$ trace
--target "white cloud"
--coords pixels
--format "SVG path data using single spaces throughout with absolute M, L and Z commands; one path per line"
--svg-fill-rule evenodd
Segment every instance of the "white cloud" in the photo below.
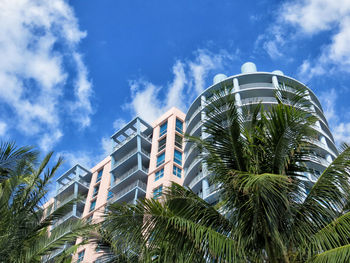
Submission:
M 332 0 L 300 0 L 298 1 L 290 1 L 284 4 L 282 8 L 282 17 L 285 22 L 299 27 L 304 33 L 309 34 L 314 34 L 325 30 L 329 30 L 340 23 L 344 17 L 349 16 L 350 10 L 350 2 L 347 0 L 340 0 L 336 1 Z
M 319 53 L 316 57 L 305 60 L 299 69 L 301 77 L 308 80 L 315 76 L 323 74 L 326 72 L 338 70 L 350 72 L 350 1 L 346 0 L 341 0 L 337 1 L 331 0 L 300 0 L 296 1 L 288 1 L 284 3 L 280 9 L 274 11 L 280 14 L 273 24 L 269 27 L 264 35 L 259 36 L 256 44 L 261 44 L 270 57 L 274 59 L 282 57 L 289 52 L 290 45 L 295 40 L 306 39 L 322 32 L 327 32 L 328 38 L 323 46 L 316 46 L 315 48 L 319 49 Z
M 39 146 L 44 152 L 51 151 L 53 150 L 53 146 L 60 140 L 63 135 L 61 131 L 59 130 L 57 130 L 53 133 L 46 133 L 43 135 L 42 136 L 39 142 Z
M 5 122 L 1 121 L 0 122 L 0 136 L 4 136 L 6 134 L 7 128 L 7 124 Z
M 198 96 L 206 87 L 207 83 L 206 83 L 209 73 L 216 74 L 219 70 L 223 70 L 227 65 L 227 63 L 232 61 L 235 57 L 225 51 L 221 51 L 216 54 L 212 53 L 207 50 L 202 49 L 195 52 L 195 59 L 193 60 L 176 61 L 172 69 L 173 73 L 173 80 L 165 86 L 157 86 L 150 82 L 141 79 L 130 81 L 130 88 L 132 98 L 130 102 L 125 105 L 125 108 L 131 111 L 132 115 L 139 116 L 143 119 L 149 122 L 153 121 L 166 111 L 172 107 L 176 107 L 186 112 L 186 109 L 196 96 Z
M 336 111 L 335 107 L 337 104 L 338 95 L 335 89 L 332 89 L 328 92 L 323 92 L 319 97 L 321 104 L 322 104 L 325 116 L 326 117 L 335 140 L 336 144 L 340 145 L 338 144 L 345 142 L 350 143 L 350 122 L 346 122 L 343 118 L 339 118 L 339 116 Z
M 350 143 L 350 122 L 344 123 L 345 122 L 341 122 L 333 128 L 333 135 L 336 142 L 341 143 L 343 142 Z
M 92 168 L 94 166 L 101 161 L 111 154 L 113 146 L 113 144 L 112 140 L 108 137 L 102 137 L 100 141 L 100 143 L 99 147 L 95 147 L 93 152 L 89 150 L 85 151 L 62 151 L 57 153 L 56 156 L 61 156 L 65 159 L 65 164 L 68 166 L 67 169 L 74 166 L 74 165 L 79 164 L 88 169 Z
M 108 137 L 102 137 L 101 142 L 102 149 L 103 151 L 100 158 L 99 159 L 101 160 L 110 155 L 112 151 L 113 147 L 113 143 L 111 139 Z
M 61 156 L 63 157 L 66 164 L 68 164 L 69 168 L 75 166 L 73 165 L 79 164 L 88 169 L 92 168 L 96 163 L 96 156 L 95 156 L 89 152 L 81 151 L 75 151 L 77 152 L 69 151 L 62 151 L 57 153 L 57 156 Z
M 0 117 L 6 120 L 9 126 L 24 134 L 40 138 L 39 144 L 46 150 L 59 140 L 64 135 L 61 128 L 62 114 L 73 113 L 78 117 L 73 119 L 79 121 L 80 127 L 89 125 L 90 121 L 91 110 L 90 97 L 92 88 L 88 78 L 86 68 L 77 49 L 79 41 L 87 35 L 79 29 L 78 22 L 71 7 L 63 0 L 52 0 L 48 1 L 42 0 L 33 1 L 27 0 L 1 0 L 0 8 L 0 103 L 4 105 L 10 113 Z M 68 76 L 75 81 L 73 101 L 69 102 L 72 108 L 66 107 L 65 96 L 72 92 L 68 82 Z M 65 67 L 68 61 L 72 66 L 73 70 L 77 70 L 75 75 Z M 48 134 L 54 135 L 48 140 Z
M 114 130 L 118 130 L 127 124 L 127 123 L 124 119 L 120 118 L 118 118 L 113 122 L 113 126 Z

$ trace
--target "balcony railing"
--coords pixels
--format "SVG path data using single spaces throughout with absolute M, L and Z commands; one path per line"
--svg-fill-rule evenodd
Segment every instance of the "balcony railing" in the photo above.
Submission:
M 121 191 L 117 193 L 111 202 L 115 201 L 119 199 L 126 194 L 131 191 L 135 188 L 138 187 L 144 191 L 146 191 L 146 184 L 139 180 L 137 180 Z
M 147 156 L 150 157 L 150 153 L 141 148 L 141 152 Z
M 118 166 L 122 163 L 128 159 L 136 153 L 137 153 L 137 149 L 134 149 L 134 150 L 125 155 L 124 157 L 118 160 L 119 159 L 117 159 L 114 167 Z
M 194 135 L 193 134 L 202 124 L 202 123 L 200 120 L 197 125 L 188 132 L 190 135 Z
M 63 191 L 71 185 L 76 182 L 77 182 L 87 187 L 88 189 L 90 185 L 89 183 L 85 181 L 80 178 L 77 178 L 75 177 L 73 178 L 66 184 L 60 187 L 59 187 L 58 191 L 59 193 Z
M 197 165 L 197 164 L 201 162 L 201 159 L 197 159 L 199 158 L 195 159 L 194 159 L 190 166 L 185 170 L 185 172 L 186 176 L 188 172 L 191 171 L 193 167 Z
M 190 155 L 191 155 L 193 150 L 197 148 L 197 147 L 196 145 L 192 145 L 189 149 L 189 150 L 185 152 L 184 163 L 185 165 L 187 162 L 187 160 Z M 185 148 L 186 150 L 186 146 L 185 144 Z
M 189 189 L 190 187 L 191 189 L 200 181 L 205 177 L 206 177 L 207 174 L 202 172 L 199 172 L 194 178 L 189 185 Z
M 199 106 L 194 112 L 191 117 L 186 123 L 186 127 L 188 127 L 188 126 L 191 122 L 202 109 L 202 106 Z
M 79 218 L 82 216 L 82 213 L 78 211 L 74 212 L 75 211 L 72 211 L 70 212 L 63 217 L 61 218 L 53 224 L 52 229 L 56 227 L 64 222 L 71 217 L 75 216 Z
M 250 98 L 242 99 L 241 102 L 242 105 L 254 103 L 261 103 L 259 102 L 266 103 L 277 103 L 277 100 L 273 97 L 253 97 L 255 98 Z
M 306 158 L 305 159 L 309 161 L 314 162 L 321 164 L 321 165 L 326 167 L 329 166 L 330 162 L 329 162 L 325 159 L 323 157 L 317 156 L 310 156 Z
M 138 170 L 138 165 L 135 166 L 122 175 L 116 178 L 115 183 L 114 181 L 114 185 L 117 185 L 118 184 L 125 179 L 134 173 Z M 146 174 L 148 173 L 148 169 L 144 167 L 142 167 L 142 169 Z
M 62 246 L 59 248 L 54 250 L 54 252 L 53 250 L 51 254 L 43 257 L 43 262 L 47 262 L 51 260 L 62 253 L 66 248 L 66 244 Z
M 62 206 L 71 201 L 75 198 L 75 194 L 73 194 L 67 197 L 63 200 L 62 201 L 58 200 L 56 200 L 60 202 L 57 204 L 55 209 L 57 209 Z
M 137 134 L 138 133 L 134 132 L 132 133 L 123 141 L 115 146 L 114 145 L 113 151 L 115 151 L 122 147 L 124 145 L 136 136 Z
M 142 132 L 140 133 L 142 137 L 146 139 L 148 142 L 152 143 L 152 137 L 151 139 L 152 135 L 147 136 L 144 132 Z

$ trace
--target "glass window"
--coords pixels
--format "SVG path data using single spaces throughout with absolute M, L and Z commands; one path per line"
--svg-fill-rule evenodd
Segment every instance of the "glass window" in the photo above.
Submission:
M 182 153 L 180 151 L 176 150 L 174 152 L 174 162 L 180 165 L 181 167 L 182 163 Z
M 95 209 L 96 204 L 96 200 L 93 200 L 90 205 L 90 210 L 88 211 L 91 211 Z
M 158 156 L 157 159 L 157 166 L 156 164 L 157 167 L 164 163 L 165 161 L 165 153 L 164 152 Z
M 78 258 L 77 263 L 78 263 L 82 262 L 84 258 L 85 250 L 82 251 L 78 253 Z
M 180 133 L 183 133 L 183 122 L 181 120 L 177 119 L 176 120 L 176 131 Z
M 166 137 L 162 139 L 158 142 L 158 152 L 162 151 L 166 146 Z
M 101 169 L 98 173 L 96 181 L 96 183 L 100 182 L 102 177 L 103 169 Z
M 153 199 L 156 199 L 160 197 L 161 195 L 162 197 L 162 185 L 158 187 L 153 190 Z
M 113 192 L 109 191 L 108 193 L 107 200 L 111 199 L 114 195 Z
M 174 165 L 173 168 L 173 174 L 178 177 L 181 178 L 182 169 Z
M 182 137 L 177 134 L 175 136 L 175 146 L 181 149 L 182 149 Z
M 159 137 L 164 136 L 162 135 L 166 134 L 167 130 L 167 122 L 166 122 L 160 126 L 160 132 Z
M 164 173 L 164 168 L 155 173 L 155 181 L 156 181 L 161 178 L 163 177 Z
M 97 196 L 99 189 L 99 185 L 98 185 L 94 187 L 93 195 L 92 196 L 93 198 Z

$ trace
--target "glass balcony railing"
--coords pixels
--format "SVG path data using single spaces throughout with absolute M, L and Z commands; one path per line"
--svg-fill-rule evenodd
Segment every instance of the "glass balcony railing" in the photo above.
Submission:
M 192 121 L 202 109 L 202 106 L 199 106 L 194 112 L 191 116 L 190 118 L 186 123 L 186 127 L 190 126 L 189 125 Z
M 76 177 L 73 178 L 67 183 L 66 184 L 59 187 L 58 192 L 59 193 L 63 191 L 71 185 L 76 182 L 77 182 L 83 185 L 87 188 L 89 188 L 90 184 L 82 179 L 83 178 L 74 178 Z
M 118 200 L 129 192 L 130 192 L 135 188 L 137 187 L 141 189 L 145 192 L 146 192 L 146 184 L 139 180 L 137 180 L 121 191 L 117 193 L 114 197 L 110 199 L 110 203 L 111 201 L 112 203 Z
M 123 141 L 115 146 L 114 145 L 113 151 L 115 151 L 122 147 L 124 145 L 136 136 L 137 134 L 138 133 L 134 132 L 132 133 Z
M 125 173 L 120 176 L 117 177 L 114 183 L 114 185 L 117 185 L 118 184 L 127 178 L 131 175 L 135 173 L 138 169 L 138 165 L 136 165 Z M 142 167 L 142 169 L 147 175 L 148 171 L 148 168 L 144 167 Z
M 116 167 L 123 163 L 125 161 L 138 152 L 137 149 L 134 149 L 134 150 L 125 155 L 123 158 L 117 159 L 114 167 Z
M 73 217 L 81 218 L 82 214 L 81 212 L 77 211 L 76 212 L 72 211 L 68 213 L 53 224 L 52 229 L 56 228 L 58 226 L 63 223 L 70 218 Z
M 143 138 L 145 138 L 148 142 L 152 143 L 152 135 L 147 135 L 143 132 L 140 133 Z
M 206 173 L 200 172 L 194 177 L 194 178 L 189 185 L 189 189 L 190 187 L 191 189 L 200 181 L 204 178 L 206 177 Z

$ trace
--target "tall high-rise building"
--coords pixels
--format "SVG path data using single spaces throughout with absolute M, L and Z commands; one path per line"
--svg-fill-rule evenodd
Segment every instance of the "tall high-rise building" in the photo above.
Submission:
M 310 89 L 300 82 L 290 77 L 284 75 L 281 71 L 267 72 L 258 72 L 254 63 L 248 62 L 241 67 L 241 74 L 228 77 L 220 73 L 214 77 L 213 84 L 198 96 L 190 106 L 187 112 L 185 120 L 186 126 L 186 133 L 192 136 L 201 136 L 202 140 L 206 136 L 203 130 L 203 124 L 206 119 L 205 113 L 203 109 L 206 105 L 206 101 L 212 96 L 214 91 L 224 88 L 230 88 L 235 96 L 235 100 L 238 107 L 243 107 L 247 105 L 261 103 L 264 105 L 277 104 L 275 97 L 275 89 L 281 87 L 289 93 L 293 94 L 297 92 L 296 87 L 303 87 L 307 89 L 308 93 L 308 97 L 315 115 L 318 119 L 314 127 L 319 139 L 310 141 L 315 147 L 314 155 L 307 164 L 309 168 L 313 169 L 314 173 L 305 174 L 309 177 L 310 182 L 314 182 L 320 174 L 332 161 L 337 156 L 338 152 L 331 132 L 319 101 L 311 89 Z M 194 147 L 188 143 L 184 149 L 185 156 L 184 161 L 184 168 L 185 172 L 184 185 L 187 186 L 208 202 L 213 202 L 217 200 L 217 192 L 215 186 L 209 186 L 208 173 L 205 166 L 197 157 L 198 153 Z
M 209 203 L 215 203 L 218 199 L 218 193 L 215 186 L 209 184 L 207 169 L 200 159 L 198 150 L 189 143 L 184 143 L 184 133 L 204 138 L 203 125 L 207 118 L 204 110 L 207 101 L 212 95 L 214 91 L 225 87 L 231 89 L 235 96 L 236 103 L 239 108 L 252 104 L 261 103 L 265 105 L 276 104 L 274 92 L 278 87 L 283 86 L 286 91 L 292 94 L 296 92 L 295 87 L 306 87 L 302 83 L 290 77 L 284 75 L 281 71 L 267 72 L 257 72 L 255 64 L 248 62 L 243 65 L 241 74 L 228 77 L 220 73 L 214 77 L 213 85 L 208 88 L 193 101 L 186 114 L 176 108 L 172 108 L 151 124 L 137 117 L 131 121 L 110 137 L 115 145 L 110 155 L 91 169 L 85 168 L 78 164 L 57 179 L 58 188 L 56 196 L 46 204 L 47 212 L 54 209 L 78 196 L 87 198 L 74 204 L 69 212 L 54 224 L 52 228 L 68 220 L 74 220 L 78 218 L 84 218 L 88 221 L 98 222 L 104 220 L 102 216 L 106 211 L 108 204 L 116 202 L 125 203 L 135 203 L 138 198 L 157 198 L 161 196 L 164 189 L 173 182 L 187 186 Z M 315 147 L 314 155 L 307 164 L 314 172 L 307 175 L 310 182 L 314 182 L 318 176 L 338 154 L 333 137 L 330 131 L 320 103 L 314 93 L 308 87 L 308 98 L 312 106 L 314 114 L 319 118 L 314 127 L 319 139 L 310 141 Z M 79 248 L 78 252 L 73 257 L 74 262 L 99 262 L 99 258 L 102 254 L 94 244 L 88 244 Z M 72 244 L 66 244 L 61 248 L 57 250 L 49 257 L 45 257 L 43 261 L 50 262 Z

